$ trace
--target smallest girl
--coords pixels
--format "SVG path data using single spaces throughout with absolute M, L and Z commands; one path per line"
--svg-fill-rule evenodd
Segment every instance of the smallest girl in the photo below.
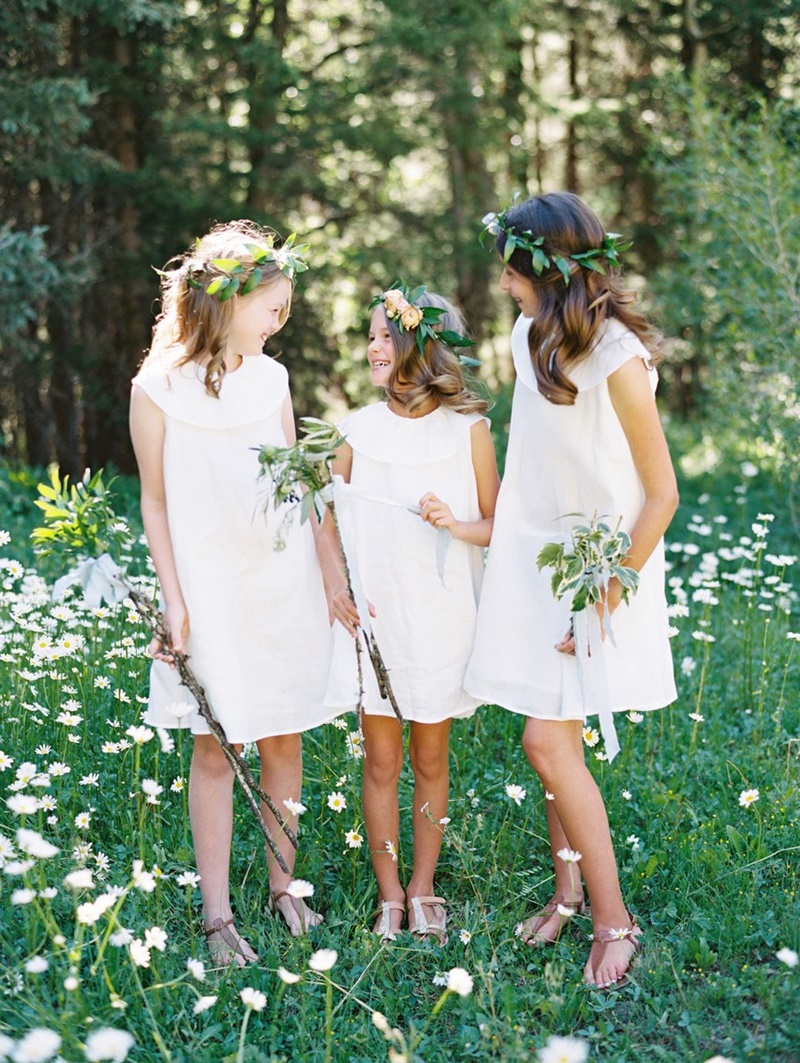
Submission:
M 410 724 L 409 754 L 414 774 L 413 820 L 413 866 L 405 890 L 400 880 L 398 783 L 404 757 L 402 728 L 387 699 L 382 698 L 368 661 L 364 667 L 363 728 L 364 739 L 363 812 L 380 904 L 374 929 L 383 941 L 393 940 L 406 919 L 411 934 L 446 941 L 446 902 L 435 893 L 434 876 L 440 852 L 449 793 L 449 731 L 453 716 L 470 716 L 480 702 L 463 691 L 463 678 L 474 637 L 484 549 L 489 543 L 499 482 L 493 444 L 485 416 L 486 403 L 467 389 L 459 359 L 451 347 L 463 344 L 464 323 L 455 308 L 439 294 L 397 285 L 376 298 L 370 322 L 368 354 L 371 383 L 385 390 L 386 399 L 354 412 L 339 426 L 345 440 L 332 467 L 348 486 L 341 489 L 340 521 L 349 528 L 348 546 L 373 617 L 371 622 L 400 710 Z M 358 683 L 352 642 L 344 634 L 359 638 L 360 617 L 338 570 L 327 581 L 331 613 L 343 626 L 336 629 L 333 666 L 327 701 L 336 709 L 353 709 L 358 702 Z M 442 535 L 448 546 L 442 563 Z

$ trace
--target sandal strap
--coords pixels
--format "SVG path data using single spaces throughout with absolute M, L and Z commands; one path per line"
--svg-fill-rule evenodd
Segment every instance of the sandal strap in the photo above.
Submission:
M 204 934 L 206 938 L 209 938 L 215 934 L 219 934 L 225 929 L 230 926 L 233 926 L 235 921 L 233 917 L 226 920 L 222 920 L 222 917 L 217 917 L 209 928 L 204 928 Z
M 423 905 L 438 905 L 446 909 L 447 902 L 444 898 L 433 896 L 419 896 L 409 898 L 409 903 L 413 911 L 415 922 L 413 932 L 417 934 L 425 934 L 429 932 L 444 933 L 446 926 L 447 918 L 445 910 L 441 920 L 429 920 L 423 910 Z
M 376 911 L 375 916 L 380 916 L 380 922 L 375 933 L 380 935 L 382 943 L 395 940 L 396 935 L 391 928 L 391 912 L 405 912 L 405 903 L 396 901 L 380 901 L 380 908 Z
M 608 944 L 617 941 L 628 941 L 633 947 L 635 953 L 641 948 L 640 936 L 643 932 L 636 920 L 634 916 L 630 915 L 631 924 L 630 928 L 600 928 L 592 933 L 590 939 L 601 944 Z

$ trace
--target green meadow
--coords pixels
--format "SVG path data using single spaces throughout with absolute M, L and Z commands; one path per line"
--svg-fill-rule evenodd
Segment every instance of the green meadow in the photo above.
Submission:
M 437 887 L 450 904 L 450 937 L 444 948 L 404 936 L 385 946 L 369 933 L 376 899 L 359 807 L 360 747 L 353 717 L 307 734 L 298 877 L 312 882 L 326 923 L 306 939 L 293 939 L 269 913 L 263 841 L 239 794 L 231 879 L 238 924 L 259 953 L 259 963 L 241 970 L 213 970 L 205 950 L 187 810 L 191 738 L 141 727 L 148 680 L 147 631 L 127 604 L 90 610 L 73 588 L 56 604 L 50 594 L 59 571 L 52 559 L 37 560 L 30 545 L 37 475 L 0 468 L 0 1059 L 284 1063 L 584 1060 L 624 1063 L 725 1060 L 791 1063 L 800 1057 L 800 900 L 797 895 L 800 842 L 800 624 L 798 543 L 779 484 L 767 466 L 740 454 L 712 461 L 686 433 L 671 432 L 681 471 L 682 505 L 668 536 L 668 585 L 679 699 L 666 711 L 617 717 L 622 752 L 609 766 L 598 742 L 585 750 L 607 801 L 626 898 L 646 932 L 629 987 L 613 992 L 588 991 L 581 981 L 591 923 L 577 918 L 554 948 L 530 949 L 515 937 L 516 922 L 551 896 L 543 796 L 519 746 L 521 719 L 492 706 L 452 728 L 452 800 Z M 138 540 L 129 568 L 151 593 L 154 582 L 139 532 L 135 483 L 118 480 L 117 506 Z M 407 812 L 412 788 L 407 771 L 400 796 Z

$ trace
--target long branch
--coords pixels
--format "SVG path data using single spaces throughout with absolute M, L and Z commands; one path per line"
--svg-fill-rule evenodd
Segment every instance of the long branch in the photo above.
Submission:
M 297 836 L 287 825 L 283 816 L 270 795 L 264 791 L 253 775 L 246 761 L 229 742 L 221 725 L 214 715 L 202 685 L 189 666 L 187 657 L 184 653 L 172 650 L 176 668 L 182 683 L 194 695 L 199 711 L 221 748 L 243 790 L 266 842 L 281 869 L 287 874 L 291 872 L 265 821 L 255 795 L 269 808 L 283 832 L 294 847 L 298 846 Z M 133 588 L 128 579 L 123 577 L 132 602 L 152 633 L 165 645 L 169 645 L 169 638 L 162 615 L 150 599 Z
M 381 696 L 389 701 L 398 720 L 401 724 L 405 722 L 394 693 L 386 666 L 374 635 L 371 631 L 365 638 L 366 647 L 376 678 Z M 326 503 L 331 516 L 339 545 L 348 592 L 352 598 L 353 594 L 350 570 L 342 541 L 338 519 L 334 504 L 332 500 Z M 360 657 L 357 658 L 359 669 L 359 709 L 363 701 L 363 676 L 360 664 Z M 359 710 L 359 726 L 361 722 L 361 714 Z M 357 654 L 359 649 L 359 644 L 357 644 Z

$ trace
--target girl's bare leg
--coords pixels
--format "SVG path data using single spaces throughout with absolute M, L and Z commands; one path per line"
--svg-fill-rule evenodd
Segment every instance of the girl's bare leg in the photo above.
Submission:
M 556 853 L 565 848 L 571 848 L 561 823 L 553 800 L 546 800 L 545 808 L 551 853 L 555 872 L 553 896 L 554 901 L 564 906 L 566 910 L 576 912 L 583 906 L 584 896 L 579 865 L 567 864 Z M 570 916 L 555 910 L 551 912 L 542 912 L 530 917 L 519 924 L 517 932 L 526 944 L 547 943 L 557 941 Z
M 582 736 L 582 721 L 547 721 L 528 718 L 523 737 L 523 746 L 530 762 L 547 790 L 554 794 L 554 810 L 568 848 L 582 853 L 579 865 L 569 864 L 577 882 L 582 871 L 590 899 L 594 929 L 625 929 L 631 926 L 630 918 L 622 898 L 606 810 L 599 790 L 585 763 Z M 624 938 L 607 944 L 593 943 L 585 971 L 586 982 L 606 987 L 621 978 L 629 966 L 633 953 L 632 941 Z M 557 854 L 554 858 L 557 882 L 565 881 L 559 865 L 565 863 Z
M 300 803 L 302 783 L 302 739 L 300 734 L 289 734 L 260 739 L 257 744 L 261 763 L 261 786 L 273 799 L 284 816 L 287 826 L 296 833 L 298 817 L 290 813 L 283 802 L 288 799 Z M 322 916 L 310 908 L 304 901 L 284 894 L 293 877 L 282 870 L 269 849 L 267 849 L 270 892 L 273 904 L 280 912 L 293 936 L 298 936 L 322 922 Z M 296 854 L 294 847 L 279 826 L 272 812 L 262 803 L 262 812 L 266 822 L 289 869 L 293 872 Z
M 229 891 L 229 875 L 233 812 L 233 773 L 214 735 L 198 735 L 194 738 L 189 787 L 189 806 L 196 861 L 200 879 L 205 925 L 210 953 L 215 964 L 227 965 L 232 962 L 239 966 L 256 959 L 256 955 L 244 939 L 239 936 L 232 924 L 221 926 L 232 919 Z M 221 929 L 213 930 L 216 923 Z
M 443 828 L 438 822 L 447 815 L 449 788 L 449 739 L 451 720 L 446 720 L 436 724 L 411 723 L 409 753 L 415 780 L 413 804 L 414 855 L 412 876 L 406 890 L 408 898 L 434 895 L 434 878 L 443 840 Z M 434 911 L 441 906 L 422 905 L 426 918 L 438 921 L 443 920 L 443 913 Z
M 400 724 L 395 718 L 363 714 L 364 753 L 362 802 L 365 826 L 373 868 L 378 884 L 379 900 L 405 903 L 405 893 L 400 883 L 397 858 L 399 850 L 399 822 L 398 783 L 403 761 L 403 742 Z M 390 916 L 390 930 L 395 933 L 402 926 L 402 911 L 391 911 Z M 377 932 L 380 922 L 379 918 L 375 928 Z M 393 847 L 394 857 L 387 844 Z

